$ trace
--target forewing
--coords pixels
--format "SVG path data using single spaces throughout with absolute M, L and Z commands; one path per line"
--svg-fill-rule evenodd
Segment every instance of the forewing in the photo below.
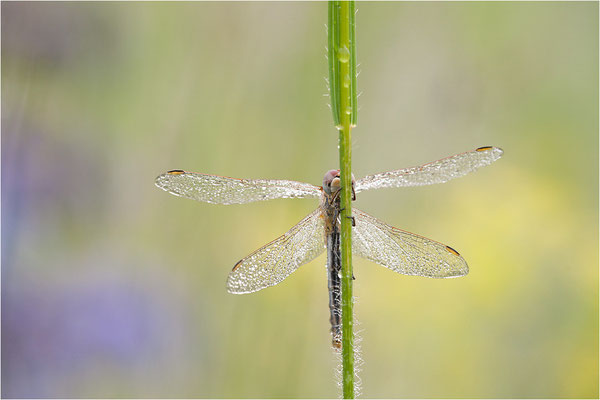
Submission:
M 396 272 L 407 275 L 415 275 L 436 278 L 446 278 L 463 276 L 469 273 L 466 261 L 452 248 L 443 244 L 412 233 L 395 228 L 359 210 L 354 208 L 355 225 L 352 230 L 353 234 L 352 249 L 354 254 L 370 260 Z
M 296 198 L 319 197 L 321 192 L 320 188 L 311 184 L 285 180 L 241 179 L 175 170 L 164 173 L 157 177 L 155 183 L 158 187 L 174 195 L 209 203 L 218 204 L 242 204 L 251 202 L 281 198 Z
M 502 149 L 495 147 L 488 146 L 452 156 L 420 166 L 381 173 L 364 177 L 356 182 L 355 191 L 360 192 L 366 190 L 379 188 L 396 187 L 417 186 L 443 183 L 455 178 L 461 177 L 482 167 L 486 166 L 499 159 L 503 153 Z
M 322 209 L 318 208 L 283 235 L 239 261 L 234 267 L 229 276 L 227 283 L 227 290 L 231 293 L 240 294 L 254 292 L 279 283 L 302 265 L 312 260 L 322 253 L 325 249 L 324 228 L 324 221 L 321 214 Z

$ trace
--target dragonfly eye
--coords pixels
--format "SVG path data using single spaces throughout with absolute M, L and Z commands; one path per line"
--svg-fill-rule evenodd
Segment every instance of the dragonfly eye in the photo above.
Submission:
M 332 192 L 332 187 L 334 184 L 334 182 L 337 178 L 338 184 L 337 182 L 337 187 L 339 187 L 339 170 L 329 170 L 325 175 L 323 179 L 323 189 L 327 194 L 331 194 Z
M 328 195 L 337 190 L 341 187 L 340 176 L 340 170 L 329 170 L 325 175 L 323 179 L 323 189 Z M 356 182 L 355 179 L 354 174 L 352 174 L 352 187 L 354 188 Z

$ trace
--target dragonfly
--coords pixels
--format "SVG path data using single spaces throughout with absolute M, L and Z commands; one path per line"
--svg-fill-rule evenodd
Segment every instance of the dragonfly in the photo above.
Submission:
M 288 180 L 242 179 L 176 170 L 172 170 L 158 176 L 155 182 L 156 186 L 176 196 L 213 204 L 240 204 L 282 198 L 320 198 L 320 206 L 282 235 L 237 262 L 230 273 L 227 282 L 227 289 L 230 293 L 239 294 L 251 293 L 278 284 L 300 267 L 327 251 L 327 268 L 332 346 L 337 349 L 341 348 L 341 317 L 340 208 L 340 195 L 341 187 L 339 170 L 330 170 L 324 176 L 322 186 Z M 393 227 L 358 209 L 352 207 L 352 253 L 401 274 L 437 278 L 452 278 L 467 275 L 469 271 L 467 263 L 457 251 L 449 246 L 413 233 Z M 491 146 L 484 146 L 419 166 L 369 175 L 358 180 L 352 179 L 353 201 L 358 193 L 372 189 L 429 185 L 443 183 L 475 171 L 494 162 L 502 156 L 504 150 Z

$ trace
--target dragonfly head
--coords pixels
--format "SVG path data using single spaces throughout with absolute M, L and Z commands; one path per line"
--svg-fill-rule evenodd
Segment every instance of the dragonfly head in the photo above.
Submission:
M 323 189 L 329 196 L 339 190 L 341 185 L 340 176 L 340 169 L 336 170 L 329 170 L 325 175 L 323 179 Z M 354 187 L 355 183 L 355 179 L 352 173 L 352 186 Z

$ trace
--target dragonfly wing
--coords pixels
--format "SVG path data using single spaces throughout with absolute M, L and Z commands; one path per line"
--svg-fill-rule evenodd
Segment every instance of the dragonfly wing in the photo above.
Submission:
M 281 198 L 291 198 L 320 197 L 321 188 L 307 183 L 285 180 L 247 179 L 238 179 L 220 176 L 174 170 L 165 173 L 157 177 L 155 183 L 158 187 L 174 195 L 204 202 L 216 204 L 242 204 L 251 202 Z
M 312 260 L 322 253 L 325 249 L 324 222 L 321 209 L 318 208 L 284 234 L 241 260 L 235 265 L 228 278 L 227 289 L 230 293 L 240 294 L 254 292 L 277 284 L 286 278 L 300 266 Z
M 381 173 L 367 176 L 357 181 L 355 191 L 358 192 L 371 189 L 393 187 L 417 186 L 443 183 L 455 178 L 461 177 L 482 167 L 486 166 L 499 159 L 503 153 L 502 149 L 495 147 L 487 146 L 452 156 L 420 166 Z
M 354 254 L 372 261 L 401 274 L 438 278 L 446 278 L 463 276 L 469 273 L 466 261 L 452 248 L 443 244 L 412 233 L 395 228 L 359 210 L 354 207 L 355 226 L 352 230 L 353 234 L 352 248 Z

